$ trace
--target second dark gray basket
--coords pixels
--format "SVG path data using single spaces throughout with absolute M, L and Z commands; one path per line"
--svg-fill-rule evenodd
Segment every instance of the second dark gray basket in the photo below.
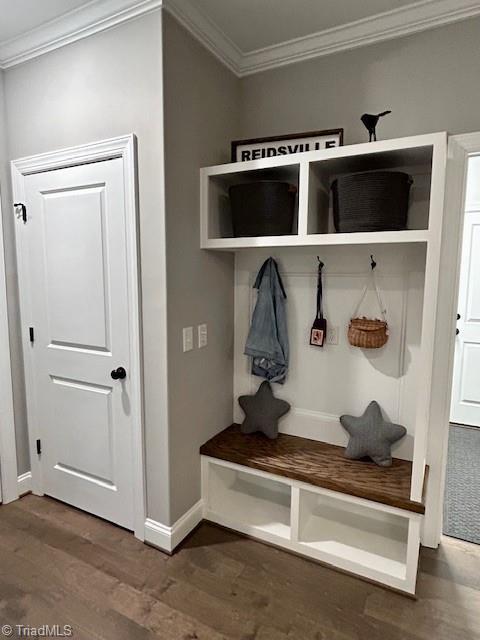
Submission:
M 341 176 L 332 183 L 334 225 L 337 232 L 361 232 L 395 230 L 403 230 L 407 228 L 409 193 L 412 182 L 411 177 L 406 173 L 395 171 L 372 171 Z

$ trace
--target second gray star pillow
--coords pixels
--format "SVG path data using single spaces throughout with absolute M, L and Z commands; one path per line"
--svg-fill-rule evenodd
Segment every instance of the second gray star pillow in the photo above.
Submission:
M 377 464 L 381 466 L 392 466 L 391 445 L 407 434 L 405 427 L 384 420 L 380 407 L 377 402 L 372 401 L 368 406 L 363 415 L 358 417 L 343 414 L 340 418 L 341 425 L 347 430 L 350 437 L 345 453 L 345 457 L 357 460 L 368 456 Z

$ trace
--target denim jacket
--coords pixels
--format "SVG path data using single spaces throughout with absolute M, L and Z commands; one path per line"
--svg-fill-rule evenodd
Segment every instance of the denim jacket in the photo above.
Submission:
M 284 383 L 288 367 L 289 353 L 289 348 L 286 317 L 286 294 L 279 273 L 277 264 L 273 258 L 268 258 L 262 266 L 257 276 L 254 286 L 259 291 L 244 354 L 252 357 L 252 374 L 266 379 L 272 382 Z

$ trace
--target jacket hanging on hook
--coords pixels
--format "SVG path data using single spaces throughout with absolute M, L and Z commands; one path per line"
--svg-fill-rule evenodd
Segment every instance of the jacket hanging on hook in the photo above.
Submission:
M 286 315 L 286 293 L 278 269 L 278 264 L 271 257 L 265 261 L 260 270 L 253 286 L 258 290 L 258 296 L 244 353 L 252 358 L 252 374 L 266 379 L 271 382 L 284 383 L 288 369 L 289 357 L 289 348 Z

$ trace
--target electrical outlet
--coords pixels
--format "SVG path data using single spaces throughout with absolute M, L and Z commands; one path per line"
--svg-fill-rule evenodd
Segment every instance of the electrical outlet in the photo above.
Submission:
M 338 345 L 339 341 L 339 327 L 337 326 L 328 325 L 327 327 L 326 344 L 333 345 Z
M 193 327 L 186 327 L 188 328 L 183 328 L 183 352 L 187 352 L 194 349 L 193 341 Z
M 198 348 L 202 348 L 207 346 L 208 341 L 207 324 L 200 324 L 202 325 L 198 325 Z

